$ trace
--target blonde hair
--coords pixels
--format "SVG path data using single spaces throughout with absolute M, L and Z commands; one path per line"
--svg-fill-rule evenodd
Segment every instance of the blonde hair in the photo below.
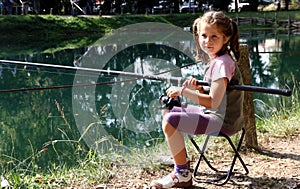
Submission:
M 230 54 L 234 60 L 238 61 L 240 57 L 239 44 L 239 33 L 237 24 L 232 19 L 227 16 L 221 11 L 211 11 L 207 12 L 202 16 L 196 19 L 193 24 L 193 31 L 194 39 L 196 44 L 197 56 L 196 58 L 201 60 L 204 61 L 209 61 L 209 57 L 208 56 L 201 48 L 199 42 L 199 34 L 198 36 L 199 31 L 198 31 L 202 23 L 210 24 L 212 25 L 216 25 L 223 34 L 227 37 L 229 37 L 229 40 L 222 48 L 217 54 L 217 56 L 220 56 L 226 53 Z

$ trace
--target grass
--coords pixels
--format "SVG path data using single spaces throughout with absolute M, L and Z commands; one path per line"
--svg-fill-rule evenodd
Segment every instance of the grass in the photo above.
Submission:
M 157 150 L 153 148 L 149 149 L 138 149 L 132 148 L 125 154 L 113 152 L 102 154 L 91 149 L 85 153 L 85 157 L 77 160 L 77 165 L 70 167 L 63 164 L 59 165 L 54 164 L 50 164 L 46 170 L 42 170 L 38 167 L 35 167 L 27 169 L 21 169 L 17 166 L 12 170 L 6 172 L 2 175 L 10 184 L 11 188 L 57 188 L 72 187 L 76 188 L 79 186 L 83 188 L 91 188 L 99 184 L 108 182 L 113 175 L 118 171 L 120 167 L 124 167 L 127 169 L 133 169 L 137 170 L 142 169 L 156 169 L 158 166 L 155 161 L 156 155 L 153 159 L 153 155 L 165 148 L 166 151 L 166 147 L 161 148 L 157 146 Z M 33 158 L 37 158 L 38 154 L 35 154 Z M 79 153 L 79 149 L 77 149 L 75 153 Z
M 257 121 L 256 123 L 259 133 L 267 136 L 280 137 L 285 137 L 292 136 L 299 133 L 300 129 L 299 119 L 300 115 L 299 93 L 296 89 L 293 93 L 292 97 L 288 98 L 282 98 L 282 99 L 278 101 L 281 102 L 279 106 L 276 107 L 279 107 L 274 109 L 275 105 L 271 107 L 273 108 L 272 109 L 271 113 L 267 110 L 271 108 L 266 107 L 265 109 L 266 111 L 264 115 L 258 116 L 257 117 Z

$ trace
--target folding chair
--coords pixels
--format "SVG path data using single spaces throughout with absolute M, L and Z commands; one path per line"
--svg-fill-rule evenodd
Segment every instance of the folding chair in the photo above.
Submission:
M 225 184 L 229 181 L 232 174 L 242 174 L 246 175 L 249 173 L 248 169 L 246 165 L 239 154 L 239 151 L 241 147 L 244 137 L 245 133 L 245 129 L 243 128 L 241 132 L 241 135 L 237 146 L 234 145 L 230 137 L 225 134 L 221 132 L 216 134 L 216 133 L 211 134 L 207 135 L 203 145 L 202 149 L 201 149 L 193 138 L 192 136 L 188 135 L 189 138 L 192 143 L 198 152 L 199 156 L 199 158 L 193 171 L 193 177 L 194 181 L 201 183 L 208 183 L 220 186 Z M 211 136 L 216 137 L 222 137 L 226 139 L 230 145 L 234 152 L 234 155 L 228 170 L 219 170 L 213 166 L 204 154 L 207 146 L 207 144 Z M 199 178 L 202 177 L 197 174 L 202 160 L 204 160 L 210 169 L 216 172 L 220 177 L 213 180 L 211 179 L 206 179 L 206 180 Z M 237 158 L 240 162 L 245 172 L 244 173 L 235 171 L 233 171 Z

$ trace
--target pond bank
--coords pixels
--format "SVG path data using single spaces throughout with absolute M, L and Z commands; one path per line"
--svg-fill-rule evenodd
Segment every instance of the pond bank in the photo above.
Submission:
M 108 17 L 90 16 L 78 16 L 80 17 L 66 16 L 40 15 L 12 16 L 0 16 L 0 51 L 4 51 L 8 53 L 17 51 L 26 52 L 26 49 L 33 49 L 33 51 L 41 52 L 48 49 L 50 52 L 57 51 L 54 49 L 65 49 L 76 48 L 89 45 L 106 33 L 126 25 L 143 22 L 161 22 L 171 24 L 180 27 L 190 27 L 194 21 L 201 13 L 196 14 L 184 14 L 162 15 L 128 15 Z M 233 18 L 254 18 L 267 19 L 268 21 L 263 25 L 257 26 L 255 21 L 252 25 L 241 23 L 240 28 L 249 27 L 247 28 L 264 27 L 273 27 L 274 23 L 269 23 L 269 20 L 274 20 L 274 12 L 253 12 L 244 12 L 242 13 L 228 13 L 229 16 Z M 281 12 L 277 14 L 278 20 L 285 20 L 289 19 L 293 24 L 295 21 L 300 20 L 300 15 L 299 11 L 289 11 L 287 12 Z M 276 25 L 276 28 L 280 28 L 280 25 Z M 20 46 L 27 48 L 20 49 Z

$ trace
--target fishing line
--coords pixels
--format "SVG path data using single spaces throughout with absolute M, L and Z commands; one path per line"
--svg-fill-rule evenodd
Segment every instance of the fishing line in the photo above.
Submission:
M 109 85 L 118 83 L 129 82 L 139 80 L 137 79 L 128 79 L 130 80 L 114 81 L 103 82 L 92 84 L 86 84 L 68 85 L 63 85 L 57 86 L 45 87 L 27 88 L 10 89 L 4 90 L 6 89 L 0 90 L 0 93 L 11 92 L 16 92 L 33 91 L 47 90 L 58 89 L 65 89 L 69 88 L 84 87 L 98 86 L 105 85 Z
M 0 90 L 0 93 L 11 92 L 37 91 L 43 90 L 62 89 L 70 88 L 74 87 L 85 87 L 94 86 L 107 85 L 112 84 L 129 82 L 136 81 L 140 79 L 144 79 L 148 76 L 143 74 L 138 74 L 126 72 L 116 71 L 103 70 L 90 68 L 78 67 L 66 66 L 51 64 L 39 63 L 27 62 L 8 60 L 0 60 L 0 62 L 4 62 L 4 63 L 21 65 L 32 66 L 44 67 L 53 68 L 57 68 L 75 71 L 86 71 L 91 72 L 91 73 L 96 75 L 96 73 L 105 73 L 109 75 L 111 74 L 113 75 L 117 75 L 119 74 L 125 76 L 137 77 L 138 78 L 119 81 L 117 81 L 101 82 L 92 84 L 84 84 L 68 85 L 64 85 L 45 87 L 21 88 L 15 89 L 4 89 Z M 179 70 L 183 68 L 195 65 L 201 62 L 202 61 L 196 61 L 176 68 L 170 69 L 159 73 L 153 74 L 156 76 L 163 74 L 168 73 Z M 157 78 L 155 79 L 153 77 L 152 80 L 167 80 L 169 79 L 163 78 Z M 89 76 L 91 75 L 87 75 L 80 73 L 79 76 Z M 175 78 L 170 78 L 170 80 L 175 80 L 173 79 Z M 179 78 L 174 79 L 176 80 L 180 80 Z
M 72 76 L 76 75 L 81 76 L 91 76 L 91 74 L 97 75 L 96 73 L 86 74 L 70 72 L 71 73 L 65 72 L 59 72 L 55 71 L 57 72 L 52 71 L 40 70 L 40 68 L 33 69 L 25 67 L 26 68 L 18 68 L 14 71 L 22 71 L 33 72 L 42 73 L 49 74 L 54 75 L 52 74 L 61 75 Z M 1 70 L 4 70 L 11 71 L 12 69 L 13 68 L 5 67 Z
M 249 54 L 300 54 L 300 52 L 291 52 L 283 51 L 285 52 L 275 51 L 264 51 L 262 52 L 249 52 Z
M 184 78 L 176 77 L 162 77 L 157 74 L 155 75 L 149 75 L 127 72 L 108 70 L 95 69 L 91 68 L 75 67 L 58 65 L 44 64 L 40 63 L 24 62 L 18 61 L 0 60 L 0 62 L 10 63 L 15 64 L 27 65 L 45 67 L 59 68 L 61 69 L 74 70 L 79 71 L 77 70 L 83 71 L 106 74 L 111 75 L 118 75 L 132 77 L 136 78 L 132 80 L 147 79 L 161 81 L 166 81 L 169 83 L 178 84 L 176 85 L 181 85 L 185 79 Z M 228 89 L 231 90 L 240 90 L 254 92 L 259 92 L 273 94 L 283 95 L 287 96 L 291 96 L 292 92 L 291 90 L 281 89 L 274 89 L 270 88 L 253 86 L 249 85 L 228 85 Z M 203 81 L 198 80 L 196 85 L 210 86 L 210 83 Z M 38 88 L 29 89 L 28 87 L 29 90 L 38 90 Z M 96 84 L 89 84 L 87 85 L 92 85 L 94 86 Z M 47 89 L 51 89 L 51 87 L 47 87 L 49 88 L 44 88 Z M 10 92 L 9 90 L 5 90 L 3 91 Z M 61 88 L 61 86 L 57 86 L 57 88 Z M 15 91 L 18 91 L 19 89 L 15 89 Z M 20 89 L 22 90 L 27 90 L 25 89 Z

